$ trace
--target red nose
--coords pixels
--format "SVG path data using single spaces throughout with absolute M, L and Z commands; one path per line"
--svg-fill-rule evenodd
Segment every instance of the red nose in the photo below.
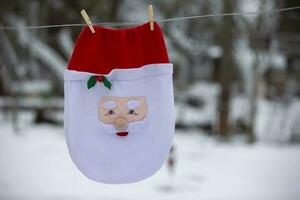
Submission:
M 123 137 L 128 135 L 128 132 L 117 132 L 116 134 L 119 136 Z

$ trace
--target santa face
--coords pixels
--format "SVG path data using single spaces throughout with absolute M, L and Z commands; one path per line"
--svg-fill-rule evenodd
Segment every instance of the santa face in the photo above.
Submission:
M 130 134 L 137 133 L 143 129 L 146 124 L 147 104 L 145 97 L 117 97 L 107 96 L 101 98 L 99 102 L 99 120 L 104 123 L 102 126 L 102 130 L 106 133 L 110 134 L 114 134 L 117 136 L 124 137 Z
M 172 75 L 172 64 L 151 64 L 141 68 L 126 70 L 115 70 L 106 76 L 108 80 L 112 83 L 111 89 L 104 87 L 102 82 L 97 82 L 93 88 L 87 90 L 87 81 L 93 74 L 74 71 L 66 71 L 65 76 L 65 124 L 66 136 L 70 154 L 72 159 L 77 167 L 88 177 L 96 181 L 107 183 L 129 183 L 138 181 L 146 178 L 152 175 L 161 167 L 168 155 L 172 141 L 174 130 L 174 113 Z

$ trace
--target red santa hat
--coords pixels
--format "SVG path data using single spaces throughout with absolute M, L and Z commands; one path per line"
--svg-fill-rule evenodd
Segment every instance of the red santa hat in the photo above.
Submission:
M 154 31 L 149 31 L 149 23 L 146 23 L 137 27 L 126 29 L 112 29 L 101 27 L 95 27 L 96 32 L 93 34 L 88 28 L 84 28 L 77 40 L 73 53 L 68 66 L 68 70 L 73 70 L 93 73 L 98 74 L 107 74 L 114 69 L 121 69 L 138 68 L 147 64 L 160 63 L 169 63 L 169 60 L 162 32 L 158 24 L 154 23 Z

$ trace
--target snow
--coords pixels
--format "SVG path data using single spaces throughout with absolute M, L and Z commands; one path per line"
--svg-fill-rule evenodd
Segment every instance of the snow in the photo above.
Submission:
M 243 87 L 244 87 L 246 92 L 249 96 L 252 95 L 254 78 L 254 74 L 255 68 L 254 70 L 255 58 L 255 52 L 252 51 L 249 45 L 250 45 L 248 40 L 246 40 L 248 39 L 244 37 L 237 40 L 236 45 L 235 52 L 237 56 L 236 55 L 236 60 L 238 64 L 241 74 L 244 85 Z
M 299 99 L 295 98 L 288 101 L 273 101 L 260 98 L 257 101 L 257 110 L 255 119 L 255 127 L 254 127 L 256 139 L 261 142 L 273 143 L 282 142 L 289 142 L 295 139 L 300 139 L 300 103 Z M 218 85 L 214 83 L 204 82 L 199 81 L 193 84 L 187 90 L 174 97 L 177 101 L 175 102 L 176 123 L 192 127 L 196 125 L 216 124 L 218 112 L 217 102 L 220 89 Z M 250 104 L 248 96 L 244 94 L 242 95 L 236 95 L 232 97 L 230 104 L 230 112 L 229 119 L 231 124 L 235 124 L 239 121 L 248 122 L 250 110 Z M 200 101 L 204 104 L 198 107 L 194 107 L 188 104 L 187 101 L 190 97 Z
M 287 142 L 291 141 L 291 139 L 299 134 L 299 128 L 298 130 L 300 120 L 299 116 L 300 110 L 300 104 L 299 100 L 294 100 L 290 102 L 270 101 L 260 99 L 258 102 L 258 111 L 256 119 L 256 124 L 255 131 L 257 139 L 263 142 Z
M 177 121 L 186 125 L 204 124 L 207 123 L 212 124 L 216 122 L 217 116 L 217 96 L 219 95 L 220 89 L 218 85 L 214 83 L 205 82 L 203 81 L 199 81 L 190 86 L 186 91 L 180 94 L 181 95 L 175 98 L 178 99 L 182 102 L 176 102 L 175 107 L 176 117 Z M 183 102 L 188 98 L 192 98 L 190 97 L 203 101 L 203 107 L 197 108 L 192 107 Z
M 32 80 L 28 81 L 14 81 L 16 82 L 12 85 L 12 89 L 14 92 L 18 92 L 18 94 L 36 94 L 45 93 L 51 91 L 52 87 L 50 81 L 46 80 Z
M 230 105 L 230 109 L 229 118 L 231 123 L 234 124 L 241 120 L 245 122 L 248 120 L 250 111 L 249 100 L 246 95 L 235 95 L 231 100 Z
M 260 10 L 260 4 L 261 2 L 257 0 L 247 0 L 239 2 L 239 11 L 242 12 L 256 12 Z M 250 15 L 245 15 L 244 18 L 248 20 L 251 23 L 255 23 L 257 20 L 258 14 L 254 14 Z
M 62 57 L 53 49 L 45 43 L 39 39 L 34 37 L 33 36 L 30 32 L 24 28 L 26 24 L 23 20 L 16 17 L 12 17 L 9 19 L 11 24 L 12 23 L 13 23 L 18 27 L 17 36 L 19 43 L 30 48 L 33 54 L 33 56 L 39 59 L 48 66 L 51 70 L 56 76 L 59 81 L 63 81 L 63 75 L 65 67 L 67 64 L 66 60 Z
M 58 44 L 60 45 L 63 52 L 66 57 L 70 58 L 73 50 L 74 42 L 72 39 L 71 34 L 71 30 L 69 29 L 63 29 L 59 32 L 58 39 L 59 43 Z
M 272 51 L 270 57 L 272 58 L 270 58 L 272 66 L 276 69 L 280 69 L 283 70 L 287 67 L 287 63 L 285 55 L 281 53 L 274 51 Z
M 223 49 L 220 47 L 216 45 L 212 45 L 212 46 L 208 48 L 207 53 L 211 58 L 218 58 L 222 56 L 223 54 Z
M 22 132 L 17 135 L 13 133 L 9 123 L 0 119 L 0 176 L 0 199 L 104 199 L 206 199 L 212 200 L 223 199 L 260 199 L 264 200 L 269 199 L 300 199 L 300 172 L 300 145 L 281 145 L 271 146 L 263 144 L 248 145 L 242 142 L 221 143 L 194 131 L 182 133 L 177 131 L 175 138 L 175 151 L 178 162 L 174 177 L 170 179 L 165 166 L 156 174 L 148 179 L 134 184 L 120 185 L 108 185 L 94 182 L 84 177 L 74 165 L 69 157 L 62 127 L 54 127 L 46 125 L 34 126 L 28 124 L 22 126 Z
M 0 96 L 0 108 L 12 107 L 17 106 L 28 108 L 58 108 L 62 109 L 64 105 L 64 99 L 60 97 L 54 97 L 50 98 L 44 97 L 46 98 L 40 98 L 33 95 L 34 96 L 28 97 L 21 97 L 16 99 L 16 98 Z

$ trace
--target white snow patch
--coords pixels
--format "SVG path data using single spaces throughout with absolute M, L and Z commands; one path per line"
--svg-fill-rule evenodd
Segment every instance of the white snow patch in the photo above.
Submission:
M 195 133 L 183 134 L 176 134 L 175 139 L 177 164 L 175 177 L 169 179 L 165 166 L 156 174 L 148 179 L 134 184 L 120 185 L 108 185 L 94 182 L 84 177 L 71 161 L 63 135 L 63 129 L 46 126 L 25 127 L 19 137 L 13 134 L 8 124 L 3 124 L 0 128 L 0 199 L 86 199 L 162 199 L 166 200 L 183 199 L 221 199 L 247 199 L 252 200 L 279 199 L 300 199 L 300 175 L 299 171 L 300 165 L 300 146 L 268 146 L 261 144 L 251 146 L 244 144 L 227 144 L 215 142 L 210 138 Z

